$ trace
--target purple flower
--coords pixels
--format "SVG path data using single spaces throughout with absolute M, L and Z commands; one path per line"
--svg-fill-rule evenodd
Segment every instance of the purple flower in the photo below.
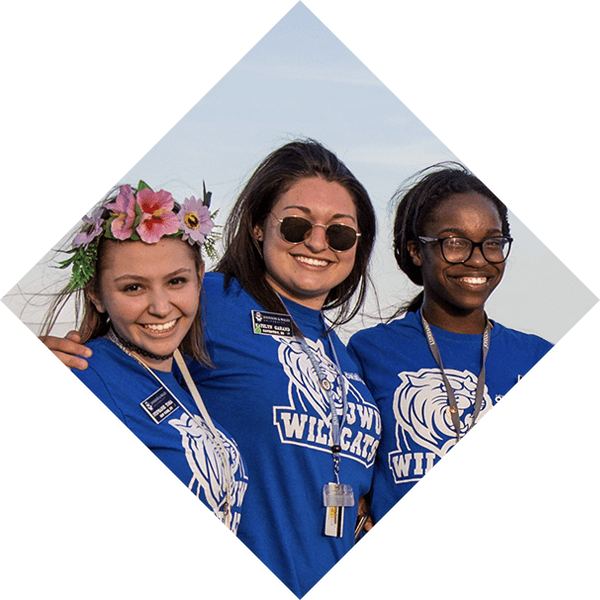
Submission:
M 210 212 L 208 207 L 204 206 L 199 198 L 197 201 L 193 196 L 185 200 L 178 214 L 179 219 L 183 233 L 183 241 L 191 239 L 193 243 L 201 244 L 205 241 L 205 237 L 212 231 L 214 224 L 210 217 Z
M 99 206 L 93 211 L 91 216 L 84 216 L 82 220 L 86 224 L 80 232 L 74 237 L 73 246 L 76 248 L 82 246 L 86 246 L 94 239 L 102 233 L 102 226 L 104 221 L 102 215 L 104 210 L 104 206 Z

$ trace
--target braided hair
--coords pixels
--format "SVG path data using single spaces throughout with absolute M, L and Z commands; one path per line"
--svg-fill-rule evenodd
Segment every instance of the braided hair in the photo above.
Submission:
M 493 192 L 465 167 L 458 163 L 449 161 L 436 164 L 422 170 L 404 182 L 392 197 L 392 203 L 398 203 L 394 223 L 394 256 L 399 267 L 415 285 L 423 286 L 421 268 L 414 264 L 408 249 L 408 242 L 420 243 L 418 237 L 424 235 L 424 228 L 434 210 L 451 195 L 475 192 L 489 199 L 496 207 L 502 223 L 502 235 L 510 236 L 507 207 Z M 421 291 L 414 299 L 400 307 L 392 318 L 410 312 L 416 312 L 422 304 L 424 295 Z

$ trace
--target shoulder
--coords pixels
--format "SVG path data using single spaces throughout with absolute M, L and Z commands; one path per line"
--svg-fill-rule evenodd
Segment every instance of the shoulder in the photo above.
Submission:
M 364 379 L 369 385 L 373 385 L 372 379 L 378 373 L 387 372 L 396 368 L 398 364 L 403 364 L 411 357 L 420 352 L 419 348 L 423 344 L 424 336 L 414 313 L 410 313 L 404 317 L 388 323 L 383 323 L 356 333 L 351 338 L 348 344 L 348 350 L 350 357 L 362 371 Z
M 386 349 L 386 345 L 396 342 L 400 340 L 412 338 L 416 335 L 422 336 L 422 330 L 415 313 L 410 313 L 402 318 L 386 323 L 381 323 L 371 328 L 364 329 L 354 334 L 350 339 L 348 346 L 355 352 L 359 353 L 362 347 L 380 348 L 383 353 Z
M 227 287 L 225 285 L 225 277 L 222 273 L 210 272 L 205 274 L 203 282 L 203 287 L 208 307 L 212 307 L 218 310 L 220 304 L 224 303 L 231 304 L 236 304 L 251 298 L 240 285 L 236 279 L 231 279 Z
M 492 348 L 494 343 L 502 346 L 513 352 L 530 356 L 536 360 L 542 358 L 554 345 L 537 335 L 520 331 L 506 327 L 494 321 L 494 326 L 492 330 Z
M 87 359 L 89 367 L 96 368 L 101 367 L 104 363 L 113 361 L 116 357 L 116 351 L 122 352 L 114 345 L 114 343 L 104 337 L 100 337 L 88 341 L 84 345 L 92 350 L 93 354 L 89 359 Z
M 227 286 L 225 286 L 225 275 L 221 273 L 210 271 L 205 274 L 203 281 L 203 285 L 206 291 L 223 294 L 238 293 L 243 290 L 242 289 L 237 279 L 232 278 Z
M 72 370 L 73 374 L 92 392 L 122 420 L 125 420 L 122 412 L 118 406 L 118 402 L 115 396 L 115 386 L 122 388 L 124 384 L 124 374 L 123 367 L 113 349 L 127 357 L 111 342 L 103 337 L 88 341 L 85 345 L 93 350 L 93 355 L 88 360 L 88 368 L 82 371 Z
M 220 273 L 212 272 L 207 272 L 203 279 L 203 285 L 204 291 L 206 295 L 216 295 L 224 293 L 224 275 Z

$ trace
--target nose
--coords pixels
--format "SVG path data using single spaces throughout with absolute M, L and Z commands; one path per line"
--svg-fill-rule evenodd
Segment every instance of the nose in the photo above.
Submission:
M 481 244 L 473 247 L 472 253 L 469 259 L 465 264 L 470 264 L 474 266 L 483 266 L 489 263 L 483 255 Z
M 161 318 L 167 317 L 171 310 L 171 304 L 168 293 L 161 288 L 151 292 L 149 300 L 148 313 Z
M 328 245 L 325 225 L 318 224 L 314 224 L 308 237 L 303 241 L 307 248 L 316 253 L 321 252 L 327 249 Z

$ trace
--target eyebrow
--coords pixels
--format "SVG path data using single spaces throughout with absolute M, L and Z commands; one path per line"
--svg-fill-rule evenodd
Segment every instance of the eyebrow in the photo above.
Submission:
M 282 210 L 296 209 L 302 212 L 307 215 L 313 215 L 310 209 L 306 207 L 299 205 L 290 205 L 283 208 Z M 346 218 L 351 220 L 356 223 L 356 218 L 349 214 L 341 213 L 337 213 L 331 216 L 330 221 L 335 219 Z
M 436 235 L 441 236 L 445 234 L 458 237 L 468 237 L 466 232 L 460 228 L 449 227 L 439 231 Z M 489 237 L 491 235 L 504 235 L 501 228 L 491 228 L 486 231 L 485 236 Z
M 125 274 L 114 279 L 115 284 L 116 283 L 122 280 L 132 280 L 144 282 L 149 280 L 147 278 L 136 274 Z M 164 279 L 169 279 L 178 275 L 191 273 L 192 269 L 185 268 L 181 268 L 177 270 L 166 275 Z

